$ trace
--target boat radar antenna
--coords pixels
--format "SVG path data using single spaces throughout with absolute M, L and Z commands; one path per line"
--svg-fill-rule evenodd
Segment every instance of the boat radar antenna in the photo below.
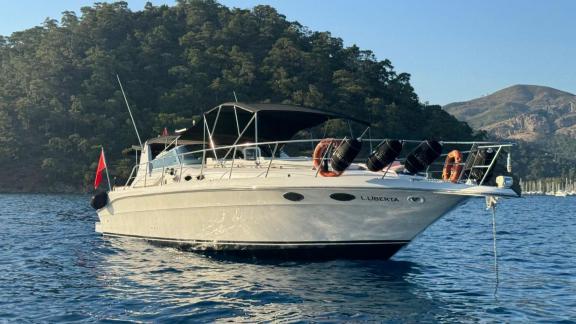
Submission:
M 125 93 L 120 79 L 118 74 L 116 74 L 119 85 L 126 104 L 131 120 L 137 136 L 141 149 L 143 149 L 143 146 L 138 130 L 133 117 L 128 101 Z

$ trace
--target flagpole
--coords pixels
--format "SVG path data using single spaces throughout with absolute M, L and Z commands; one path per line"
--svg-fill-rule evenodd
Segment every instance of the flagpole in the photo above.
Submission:
M 104 159 L 105 167 L 106 165 L 105 169 L 107 177 L 108 186 L 109 188 L 109 192 L 111 192 L 112 191 L 111 186 L 111 184 L 108 170 L 108 166 L 104 152 L 103 147 L 102 145 L 101 149 L 102 151 L 102 155 Z

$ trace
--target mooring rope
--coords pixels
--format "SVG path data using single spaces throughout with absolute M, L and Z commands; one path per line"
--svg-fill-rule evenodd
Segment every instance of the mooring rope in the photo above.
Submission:
M 496 211 L 495 204 L 493 204 L 492 208 L 491 206 L 492 212 L 492 216 L 493 242 L 494 264 L 494 269 L 496 278 L 496 282 L 495 286 L 494 295 L 498 295 L 497 294 L 499 283 L 499 271 L 498 260 L 497 247 L 496 216 Z
M 493 245 L 494 264 L 495 280 L 495 284 L 494 295 L 496 296 L 498 291 L 499 283 L 499 267 L 498 263 L 497 244 L 496 216 L 496 210 L 497 198 L 490 196 L 486 197 L 486 201 L 487 209 L 492 209 L 492 223 Z

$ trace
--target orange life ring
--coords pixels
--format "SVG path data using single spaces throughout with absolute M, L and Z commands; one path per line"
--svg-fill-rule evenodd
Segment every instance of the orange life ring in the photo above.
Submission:
M 313 157 L 313 167 L 315 170 L 319 169 L 319 175 L 326 177 L 335 177 L 340 176 L 343 172 L 333 171 L 326 171 L 321 167 L 322 161 L 327 149 L 331 144 L 334 147 L 338 147 L 341 143 L 341 141 L 330 138 L 328 138 L 320 141 L 317 145 L 314 150 Z
M 445 163 L 442 174 L 442 179 L 446 181 L 448 180 L 452 182 L 452 183 L 456 183 L 458 180 L 462 171 L 463 167 L 462 163 L 463 159 L 462 153 L 458 150 L 453 150 L 449 152 L 446 158 Z

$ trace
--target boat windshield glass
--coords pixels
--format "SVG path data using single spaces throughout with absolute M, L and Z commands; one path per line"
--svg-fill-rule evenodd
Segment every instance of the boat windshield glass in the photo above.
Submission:
M 179 146 L 164 152 L 160 154 L 151 162 L 153 169 L 163 168 L 176 166 L 180 164 L 180 160 L 185 165 L 193 165 L 202 163 L 202 157 L 191 153 L 194 150 L 188 146 Z
M 175 153 L 177 154 L 179 159 L 181 159 L 183 164 L 185 165 L 202 164 L 202 155 L 197 153 L 189 153 L 199 149 L 194 148 L 190 145 L 187 145 L 183 146 L 179 146 L 172 150 L 177 152 Z

